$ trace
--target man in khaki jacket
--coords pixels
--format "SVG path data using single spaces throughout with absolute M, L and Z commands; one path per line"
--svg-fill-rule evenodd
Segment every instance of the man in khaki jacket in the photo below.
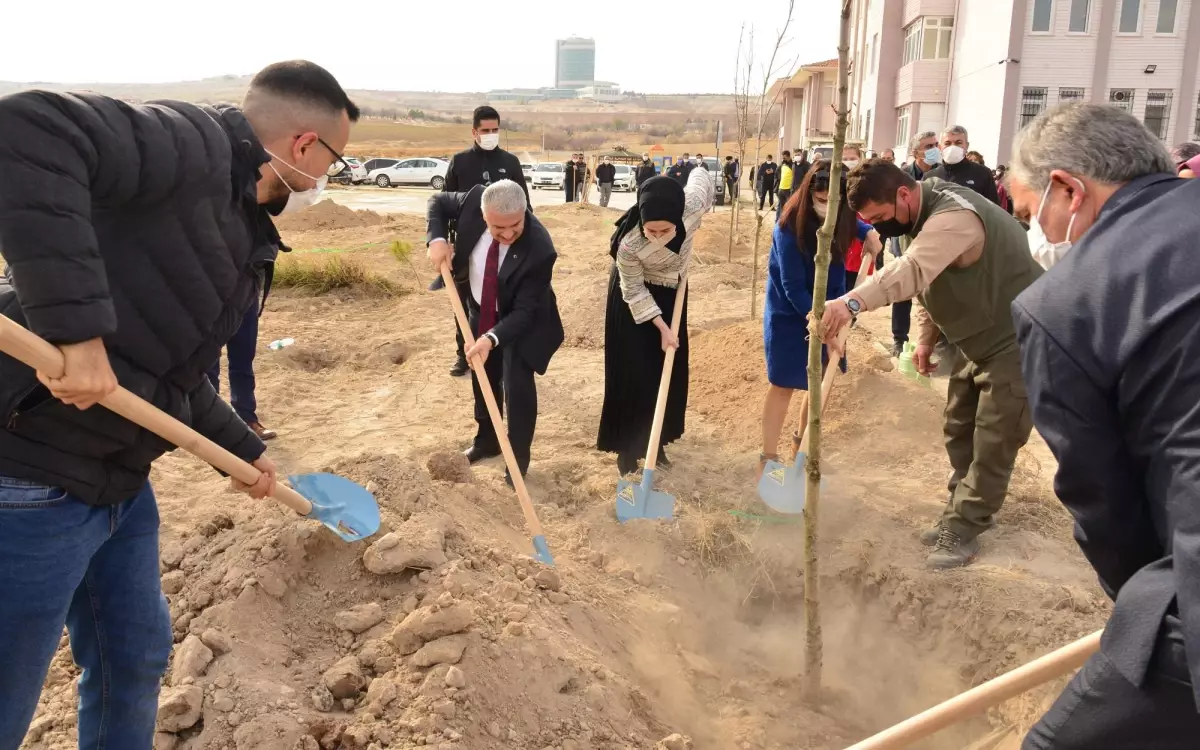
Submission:
M 1032 258 L 1024 228 L 1004 210 L 972 190 L 935 178 L 919 182 L 888 161 L 872 158 L 848 174 L 848 204 L 883 237 L 907 237 L 910 241 L 903 256 L 853 291 L 827 305 L 822 322 L 828 342 L 859 313 L 916 297 L 923 304 L 917 308 L 917 366 L 924 375 L 934 370 L 930 359 L 941 329 L 958 350 L 950 378 L 944 430 L 946 449 L 953 469 L 947 505 L 938 524 L 921 534 L 923 544 L 936 547 L 927 560 L 929 567 L 946 568 L 967 565 L 979 551 L 978 536 L 993 524 L 993 517 L 1003 504 L 1017 453 L 1027 441 L 1032 428 L 1011 309 L 1013 300 L 1043 272 Z

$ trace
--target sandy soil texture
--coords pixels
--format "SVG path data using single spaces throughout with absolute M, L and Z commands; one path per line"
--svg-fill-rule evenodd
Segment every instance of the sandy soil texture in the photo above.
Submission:
M 732 512 L 758 511 L 753 479 L 765 382 L 760 323 L 750 320 L 751 222 L 744 221 L 730 260 L 728 211 L 714 213 L 699 233 L 691 299 L 691 396 L 686 437 L 668 449 L 674 465 L 659 474 L 659 487 L 677 497 L 675 521 L 616 523 L 616 461 L 593 450 L 603 388 L 603 318 L 613 212 L 573 205 L 538 209 L 561 254 L 554 279 L 568 342 L 539 383 L 540 414 L 528 483 L 558 565 L 546 570 L 529 560 L 530 538 L 499 458 L 467 469 L 451 454 L 465 448 L 474 430 L 469 379 L 452 379 L 453 324 L 445 294 L 428 292 L 420 217 L 356 212 L 329 202 L 280 223 L 296 263 L 321 263 L 335 251 L 390 279 L 402 294 L 343 288 L 317 297 L 282 288 L 267 302 L 257 363 L 260 416 L 280 434 L 270 453 L 288 471 L 333 470 L 365 484 L 380 501 L 385 527 L 370 541 L 350 545 L 277 505 L 232 494 L 218 474 L 185 455 L 168 455 L 153 471 L 163 517 L 162 572 L 178 642 L 160 712 L 159 750 L 377 750 L 427 747 L 462 750 L 835 749 L 1101 626 L 1109 606 L 1070 537 L 1070 519 L 1050 491 L 1054 462 L 1036 437 L 1020 458 L 1009 499 L 975 566 L 951 573 L 926 572 L 917 533 L 941 512 L 948 467 L 941 445 L 942 392 L 904 379 L 874 345 L 888 339 L 888 311 L 867 315 L 850 340 L 850 372 L 838 381 L 827 413 L 822 568 L 826 694 L 817 706 L 801 699 L 803 662 L 802 533 L 797 523 L 762 522 Z M 1050 685 L 920 745 L 937 750 L 1011 747 L 1055 690 Z M 64 637 L 25 748 L 74 748 L 75 669 Z M 395 239 L 416 246 L 412 267 L 388 252 Z M 296 345 L 273 353 L 265 343 L 285 336 Z

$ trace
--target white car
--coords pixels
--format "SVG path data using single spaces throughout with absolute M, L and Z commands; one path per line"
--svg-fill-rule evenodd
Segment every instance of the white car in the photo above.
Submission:
M 615 173 L 613 187 L 614 191 L 619 191 L 632 192 L 636 190 L 636 174 L 634 169 L 627 165 L 614 165 L 615 169 Z
M 522 163 L 521 166 L 524 179 L 527 183 L 532 181 L 533 175 L 534 165 L 526 163 Z
M 564 185 L 565 177 L 564 165 L 560 163 L 542 163 L 534 167 L 532 186 L 534 189 L 543 188 L 555 188 L 562 189 Z
M 373 170 L 368 174 L 368 180 L 380 187 L 409 184 L 428 185 L 438 191 L 444 187 L 449 165 L 448 161 L 430 158 L 411 158 L 401 160 L 392 165 Z

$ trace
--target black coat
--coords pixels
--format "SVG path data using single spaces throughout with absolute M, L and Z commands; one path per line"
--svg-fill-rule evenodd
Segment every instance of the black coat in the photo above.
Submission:
M 499 321 L 492 330 L 502 347 L 515 347 L 519 356 L 537 373 L 544 375 L 552 357 L 564 341 L 564 331 L 551 281 L 557 256 L 549 233 L 531 213 L 527 213 L 524 232 L 510 248 L 499 270 L 498 301 Z M 461 289 L 467 289 L 470 255 L 487 229 L 481 210 L 482 187 L 463 193 L 436 193 L 428 200 L 428 241 L 446 237 L 450 221 L 456 224 L 452 269 L 455 280 Z M 468 292 L 463 298 L 472 299 Z
M 217 395 L 205 375 L 258 297 L 265 269 L 275 260 L 277 234 L 256 196 L 257 169 L 269 159 L 240 111 L 173 102 L 136 106 L 98 95 L 31 91 L 0 98 L 0 248 L 9 267 L 0 288 L 0 312 L 56 345 L 102 337 L 119 383 L 242 458 L 254 461 L 265 451 L 262 443 Z M 134 497 L 146 480 L 152 462 L 172 446 L 99 406 L 83 412 L 54 400 L 28 367 L 0 353 L 0 473 L 57 486 L 92 504 L 114 504 Z
M 486 186 L 500 180 L 506 179 L 519 183 L 525 190 L 527 201 L 532 206 L 521 165 L 516 156 L 498 147 L 490 151 L 481 148 L 478 144 L 474 144 L 471 148 L 455 154 L 450 161 L 444 185 L 444 192 L 465 192 L 478 185 Z
M 614 182 L 616 170 L 613 164 L 601 164 L 597 166 L 596 175 L 596 180 L 598 184 L 610 184 Z
M 996 204 L 1001 206 L 992 171 L 983 165 L 965 159 L 953 165 L 943 163 L 923 174 L 922 179 L 933 177 L 949 181 L 962 186 L 968 187 Z
M 778 166 L 774 161 L 764 163 L 759 166 L 756 177 L 758 187 L 762 191 L 770 192 L 776 189 L 779 181 Z
M 656 176 L 656 171 L 652 162 L 644 161 L 637 167 L 636 178 L 636 182 L 639 187 L 646 181 Z
M 1125 678 L 1140 685 L 1160 631 L 1182 630 L 1193 690 L 1200 688 L 1200 269 L 1193 252 L 1200 229 L 1200 181 L 1157 175 L 1135 179 L 1108 199 L 1095 222 L 1058 263 L 1014 301 L 1013 311 L 1033 420 L 1058 461 L 1054 492 L 1075 518 L 1075 537 L 1115 605 L 1101 648 Z

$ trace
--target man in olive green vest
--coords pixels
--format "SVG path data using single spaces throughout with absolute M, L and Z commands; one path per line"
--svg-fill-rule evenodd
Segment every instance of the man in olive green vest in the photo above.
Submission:
M 883 237 L 908 237 L 909 243 L 902 257 L 853 291 L 827 305 L 822 322 L 828 342 L 857 314 L 916 297 L 923 307 L 917 308 L 917 366 L 924 375 L 934 370 L 930 360 L 940 328 L 958 350 L 949 380 L 944 430 L 945 444 L 953 470 L 948 503 L 937 525 L 920 534 L 922 543 L 935 547 L 927 562 L 931 568 L 949 568 L 968 564 L 979 551 L 978 535 L 990 527 L 1005 498 L 1016 456 L 1033 430 L 1011 310 L 1012 300 L 1043 273 L 1030 254 L 1026 232 L 1011 215 L 973 190 L 934 178 L 919 183 L 892 163 L 873 158 L 849 173 L 847 191 L 848 204 Z

